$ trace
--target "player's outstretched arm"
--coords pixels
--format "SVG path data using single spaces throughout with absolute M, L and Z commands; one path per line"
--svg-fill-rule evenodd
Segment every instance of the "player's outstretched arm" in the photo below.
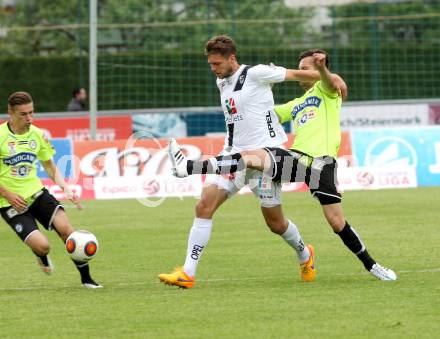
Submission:
M 341 96 L 343 100 L 346 100 L 348 93 L 348 89 L 346 84 L 340 76 L 336 74 L 332 74 L 328 69 L 325 63 L 326 62 L 326 58 L 325 54 L 318 53 L 313 54 L 315 67 L 319 72 L 322 86 L 326 91 L 330 92 L 337 93 Z
M 28 207 L 26 202 L 23 197 L 13 192 L 9 191 L 5 188 L 2 186 L 0 186 L 0 195 L 5 198 L 16 211 L 20 212 L 24 212 Z
M 59 186 L 64 192 L 66 196 L 71 202 L 75 204 L 78 209 L 82 210 L 82 205 L 78 196 L 70 190 L 63 177 L 55 164 L 52 159 L 41 162 L 46 172 L 53 182 Z
M 321 80 L 325 90 L 332 92 L 337 93 L 341 96 L 343 100 L 346 100 L 348 93 L 347 86 L 344 81 L 339 75 L 330 73 L 330 72 L 325 65 L 325 55 L 318 53 L 313 54 L 315 55 L 324 57 L 323 61 L 320 61 L 320 69 L 316 63 L 316 59 L 315 61 L 318 71 L 312 70 L 301 70 L 287 69 L 285 79 L 285 81 L 294 81 L 315 82 Z M 321 63 L 324 63 L 322 66 Z
M 287 69 L 286 72 L 285 81 L 300 81 L 311 82 L 318 81 L 322 78 L 319 72 L 314 70 L 303 70 Z

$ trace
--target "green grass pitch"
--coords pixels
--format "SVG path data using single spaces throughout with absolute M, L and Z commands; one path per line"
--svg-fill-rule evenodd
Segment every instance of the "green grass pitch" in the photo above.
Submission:
M 350 338 L 435 338 L 440 332 L 440 188 L 417 188 L 419 189 L 346 192 L 343 201 L 346 218 L 358 231 L 372 256 L 384 265 L 394 269 L 398 275 L 397 282 L 379 282 L 369 275 L 325 222 L 318 203 L 305 192 L 284 194 L 283 198 L 285 214 L 299 226 L 305 241 L 316 246 L 318 277 L 314 283 L 300 283 L 296 255 L 281 239 L 268 230 L 259 211 L 258 201 L 250 195 L 234 197 L 223 206 L 215 217 L 211 241 L 204 253 L 199 266 L 195 289 L 185 290 L 159 284 L 157 275 L 171 270 L 184 261 L 188 231 L 192 223 L 195 199 L 168 199 L 157 208 L 148 208 L 133 200 L 85 202 L 83 212 L 69 207 L 68 213 L 76 229 L 85 228 L 95 232 L 100 242 L 100 253 L 90 264 L 94 278 L 105 286 L 100 290 L 85 290 L 80 286 L 78 273 L 65 254 L 63 245 L 54 233 L 45 232 L 52 245 L 51 256 L 57 269 L 52 276 L 45 276 L 39 269 L 32 254 L 19 240 L 3 221 L 0 228 L 0 337 L 67 338 Z

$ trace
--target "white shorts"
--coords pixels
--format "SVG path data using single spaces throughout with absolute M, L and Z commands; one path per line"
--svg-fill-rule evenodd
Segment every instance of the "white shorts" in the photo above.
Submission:
M 259 198 L 261 207 L 269 208 L 281 205 L 281 190 L 282 184 L 279 182 L 273 182 L 270 177 L 257 170 L 249 169 L 237 172 L 232 175 L 207 175 L 204 186 L 213 185 L 213 184 L 228 192 L 228 199 L 234 195 L 242 188 L 247 185 L 252 191 L 255 196 Z

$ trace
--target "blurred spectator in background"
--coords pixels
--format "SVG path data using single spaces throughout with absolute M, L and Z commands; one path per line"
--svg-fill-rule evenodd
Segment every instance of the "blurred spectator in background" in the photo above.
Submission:
M 430 104 L 429 115 L 429 123 L 432 124 L 440 124 L 440 104 Z
M 72 93 L 72 98 L 68 104 L 67 109 L 69 111 L 84 111 L 86 108 L 87 91 L 83 88 L 75 88 Z

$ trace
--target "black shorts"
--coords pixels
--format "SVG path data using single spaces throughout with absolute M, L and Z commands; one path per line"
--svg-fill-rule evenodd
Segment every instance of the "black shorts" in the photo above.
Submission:
M 274 181 L 291 182 L 306 182 L 312 195 L 320 201 L 321 205 L 327 205 L 341 202 L 341 195 L 338 191 L 336 186 L 337 178 L 337 162 L 333 157 L 327 156 L 314 158 L 294 150 L 286 150 L 279 148 L 273 148 L 269 147 L 265 149 L 271 155 L 272 161 L 271 175 Z
M 56 212 L 59 208 L 63 208 L 59 201 L 54 198 L 44 187 L 34 195 L 35 200 L 28 209 L 28 210 L 20 214 L 12 207 L 8 207 L 0 208 L 0 213 L 3 218 L 11 227 L 20 238 L 25 242 L 28 236 L 35 231 L 38 230 L 36 220 L 48 230 L 51 230 L 52 222 Z

